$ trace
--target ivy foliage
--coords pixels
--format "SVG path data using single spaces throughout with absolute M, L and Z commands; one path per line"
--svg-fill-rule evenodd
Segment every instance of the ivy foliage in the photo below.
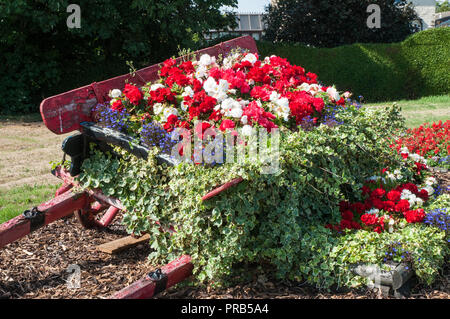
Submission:
M 386 142 L 403 124 L 397 106 L 381 110 L 357 109 L 351 106 L 336 116 L 344 124 L 334 127 L 321 125 L 309 131 L 281 132 L 279 169 L 275 174 L 261 174 L 262 162 L 248 159 L 237 163 L 218 166 L 213 168 L 185 163 L 175 167 L 157 164 L 154 156 L 159 150 L 153 149 L 147 161 L 137 158 L 126 152 L 116 149 L 121 154 L 120 158 L 94 151 L 92 156 L 84 162 L 80 180 L 83 187 L 100 188 L 106 195 L 118 198 L 126 208 L 123 220 L 129 232 L 150 234 L 152 251 L 149 257 L 154 263 L 165 263 L 183 254 L 189 254 L 193 259 L 195 277 L 200 282 L 214 282 L 217 286 L 244 280 L 256 273 L 269 273 L 277 278 L 296 280 L 305 280 L 322 288 L 337 286 L 358 286 L 363 280 L 352 273 L 351 265 L 360 262 L 381 263 L 384 251 L 392 240 L 404 241 L 422 258 L 418 274 L 427 283 L 433 279 L 445 255 L 446 245 L 440 230 L 424 226 L 407 226 L 396 234 L 357 231 L 338 236 L 322 225 L 339 219 L 338 201 L 357 195 L 364 180 L 383 167 L 395 165 L 395 157 Z M 202 201 L 201 197 L 217 186 L 237 177 L 241 176 L 245 181 L 206 201 Z

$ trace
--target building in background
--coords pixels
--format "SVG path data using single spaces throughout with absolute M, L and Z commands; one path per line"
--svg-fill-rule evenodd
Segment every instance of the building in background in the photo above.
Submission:
M 450 11 L 448 11 L 444 12 L 436 13 L 435 18 L 435 27 L 446 27 L 450 26 Z
M 204 36 L 208 39 L 213 39 L 229 35 L 234 35 L 239 36 L 250 35 L 256 40 L 261 39 L 264 34 L 264 30 L 266 29 L 263 19 L 263 13 L 257 13 L 252 12 L 248 13 L 236 13 L 236 22 L 237 26 L 235 29 L 221 30 L 211 30 Z
M 266 26 L 263 20 L 264 13 L 248 12 L 250 13 L 236 13 L 236 20 L 237 26 L 235 29 L 219 30 L 211 30 L 205 34 L 205 38 L 212 40 L 221 37 L 231 35 L 236 36 L 251 35 L 256 40 L 260 40 L 265 33 Z M 446 13 L 436 13 L 436 0 L 409 0 L 413 4 L 419 18 L 420 19 L 414 22 L 420 31 L 436 27 L 448 26 L 449 24 L 450 14 Z M 271 5 L 275 6 L 278 0 L 270 0 Z
M 420 31 L 435 27 L 436 2 L 436 0 L 411 0 L 411 2 L 414 6 L 417 14 L 420 20 L 415 23 L 419 28 Z

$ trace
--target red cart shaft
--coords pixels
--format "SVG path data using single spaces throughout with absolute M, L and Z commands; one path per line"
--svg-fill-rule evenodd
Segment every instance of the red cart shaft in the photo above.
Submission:
M 72 191 L 68 191 L 44 203 L 37 207 L 28 217 L 24 215 L 20 215 L 0 225 L 0 248 L 1 248 L 8 244 L 25 236 L 31 232 L 39 228 L 63 217 L 71 214 L 76 210 L 84 208 L 93 200 L 85 193 L 73 193 Z

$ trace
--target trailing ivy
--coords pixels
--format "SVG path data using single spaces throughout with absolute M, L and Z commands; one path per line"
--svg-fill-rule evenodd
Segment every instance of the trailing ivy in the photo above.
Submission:
M 279 171 L 274 174 L 261 174 L 261 161 L 247 159 L 241 163 L 226 164 L 212 168 L 184 163 L 174 167 L 157 164 L 153 155 L 160 151 L 154 147 L 147 162 L 117 148 L 120 158 L 94 151 L 91 157 L 84 162 L 80 181 L 83 187 L 100 188 L 105 194 L 119 199 L 126 208 L 123 221 L 130 233 L 150 233 L 152 251 L 149 258 L 156 263 L 165 263 L 183 254 L 191 255 L 195 266 L 194 273 L 199 282 L 213 282 L 218 285 L 229 284 L 234 280 L 244 280 L 246 267 L 257 264 L 259 271 L 273 273 L 274 277 L 295 280 L 305 279 L 322 287 L 337 285 L 351 286 L 358 282 L 348 268 L 351 263 L 361 261 L 376 262 L 391 233 L 380 235 L 363 231 L 336 237 L 322 225 L 340 218 L 337 202 L 359 193 L 364 179 L 385 166 L 395 165 L 394 151 L 387 147 L 386 139 L 392 137 L 402 125 L 398 107 L 394 106 L 383 110 L 359 110 L 351 106 L 335 116 L 344 124 L 334 127 L 322 125 L 309 131 L 281 132 Z M 245 181 L 204 202 L 200 198 L 214 188 L 239 176 Z M 420 238 L 437 244 L 419 248 L 431 255 L 427 249 L 437 249 L 440 236 L 433 237 L 436 230 L 429 228 L 417 228 Z M 395 238 L 413 240 L 415 235 L 405 229 Z M 434 273 L 427 267 L 422 276 L 427 279 Z M 430 268 L 441 260 L 429 261 Z M 384 238 L 380 243 L 376 238 Z

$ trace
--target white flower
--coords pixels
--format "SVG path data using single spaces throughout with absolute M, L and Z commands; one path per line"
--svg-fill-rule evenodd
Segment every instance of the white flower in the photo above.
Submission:
M 207 68 L 205 66 L 199 65 L 201 66 L 198 66 L 195 73 L 195 77 L 198 79 L 201 79 L 207 76 Z
M 227 98 L 222 101 L 221 106 L 223 113 L 225 116 L 229 116 L 237 118 L 240 118 L 242 115 L 242 107 L 240 103 L 232 98 Z
M 285 97 L 278 99 L 278 101 L 276 103 L 285 110 L 290 110 L 289 107 L 289 100 Z
M 253 130 L 252 126 L 248 125 L 244 125 L 242 129 L 242 133 L 244 136 L 248 136 L 252 135 L 253 131 Z
M 155 84 L 154 84 L 150 86 L 150 90 L 153 91 L 154 91 L 160 88 L 164 88 L 164 85 L 159 83 Z
M 405 153 L 409 154 L 409 151 L 407 147 L 404 147 L 400 149 L 400 153 Z
M 347 99 L 351 97 L 352 95 L 353 94 L 347 91 L 343 93 L 344 97 Z
M 394 227 L 393 227 L 395 223 L 394 219 L 389 219 L 388 226 L 388 231 L 389 233 L 393 233 L 394 231 Z
M 210 77 L 208 77 L 208 79 L 203 83 L 203 87 L 206 92 L 212 92 L 216 90 L 217 86 L 217 84 L 214 78 Z
M 367 210 L 367 214 L 372 214 L 377 215 L 379 211 L 378 209 L 374 208 L 370 209 L 368 212 Z
M 218 86 L 218 90 L 223 92 L 227 92 L 229 88 L 229 84 L 226 80 L 222 79 L 220 79 L 219 82 Z
M 424 202 L 421 198 L 417 197 L 416 198 L 415 203 L 420 207 L 422 206 Z
M 243 110 L 240 108 L 233 108 L 230 112 L 230 116 L 234 118 L 241 118 L 242 114 L 243 114 Z
M 409 199 L 411 196 L 412 194 L 413 196 L 412 192 L 407 189 L 404 189 L 401 194 L 401 199 Z
M 420 160 L 420 155 L 413 153 L 415 154 L 409 154 L 409 158 L 416 162 Z
M 300 89 L 302 91 L 309 91 L 310 87 L 311 86 L 307 83 L 306 82 L 302 83 L 299 87 L 298 85 L 298 89 Z
M 334 100 L 334 101 L 338 101 L 340 100 L 340 96 L 336 89 L 333 87 L 329 87 L 326 91 L 330 98 Z
M 251 63 L 252 64 L 256 62 L 257 60 L 256 56 L 254 54 L 250 53 L 248 53 L 242 60 L 242 62 L 247 61 Z
M 183 98 L 185 96 L 188 96 L 193 97 L 194 93 L 193 89 L 189 86 L 187 86 L 184 88 L 184 92 L 182 94 Z
M 153 110 L 155 115 L 156 115 L 160 114 L 163 110 L 164 108 L 162 104 L 161 103 L 157 103 L 153 105 Z
M 174 115 L 178 116 L 178 112 L 176 108 L 172 107 L 168 107 L 170 108 L 164 108 L 163 115 L 162 113 L 163 117 L 162 121 L 165 122 L 167 122 L 167 120 L 170 115 Z
M 425 180 L 425 184 L 431 186 L 437 183 L 437 180 L 433 177 L 429 177 Z
M 218 85 L 216 82 L 214 78 L 210 77 L 203 83 L 203 87 L 207 94 L 215 98 L 220 102 L 221 102 L 227 98 L 227 92 L 229 87 L 229 83 L 225 80 L 221 79 Z
M 434 192 L 434 188 L 428 185 L 427 185 L 421 189 L 425 189 L 427 191 L 428 195 L 432 195 Z
M 309 85 L 309 91 L 314 97 L 320 90 L 321 92 L 321 86 L 317 84 L 313 84 Z
M 187 103 L 186 105 L 184 101 L 182 101 L 181 104 L 181 108 L 183 111 L 187 111 L 188 107 Z
M 240 100 L 239 102 L 243 108 L 249 104 L 251 102 L 247 100 Z
M 116 98 L 120 97 L 122 93 L 121 90 L 117 89 L 113 89 L 112 91 L 111 89 L 109 96 L 112 98 Z
M 397 179 L 395 175 L 391 173 L 388 173 L 387 176 L 387 178 L 393 181 L 395 181 Z
M 241 123 L 245 125 L 246 124 L 248 123 L 248 119 L 247 115 L 243 115 L 245 116 L 242 116 L 241 121 Z
M 411 207 L 414 206 L 417 200 L 417 197 L 413 194 L 412 193 L 408 199 L 408 201 Z
M 272 91 L 269 97 L 270 101 L 274 102 L 278 100 L 280 96 L 275 90 L 273 91 Z
M 199 61 L 199 65 L 207 67 L 205 66 L 207 66 L 215 62 L 215 57 L 211 57 L 211 56 L 207 54 L 203 54 L 200 58 Z

